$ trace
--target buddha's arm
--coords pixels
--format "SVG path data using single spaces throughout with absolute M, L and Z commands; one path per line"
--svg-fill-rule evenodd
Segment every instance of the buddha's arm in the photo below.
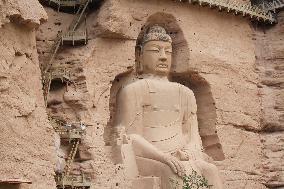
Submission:
M 141 157 L 158 161 L 167 165 L 172 169 L 172 171 L 180 176 L 183 176 L 185 172 L 183 165 L 181 164 L 179 160 L 174 157 L 170 155 L 168 155 L 159 150 L 154 146 L 146 140 L 140 135 L 134 134 L 130 134 L 129 136 L 132 143 L 135 155 Z
M 191 113 L 189 116 L 187 123 L 187 125 L 190 129 L 190 133 L 188 147 L 193 150 L 201 152 L 202 150 L 202 145 L 201 138 L 199 134 L 198 126 L 197 117 L 196 113 Z
M 125 128 L 120 130 L 125 130 L 125 134 L 129 140 L 133 144 L 134 150 L 136 155 L 139 156 L 159 161 L 163 161 L 162 160 L 163 153 L 155 147 L 143 137 L 142 112 L 142 105 L 136 105 L 143 102 L 138 102 L 140 98 L 137 98 L 135 93 L 139 94 L 143 91 L 137 91 L 130 87 L 126 87 L 121 90 L 118 95 L 117 108 L 117 114 L 118 112 L 117 121 L 117 126 Z
M 142 116 L 142 110 L 138 109 L 143 105 L 137 106 L 137 103 L 142 103 L 138 101 L 132 88 L 124 88 L 119 92 L 117 100 L 117 118 L 116 123 L 117 127 L 121 127 L 126 129 L 118 129 L 121 130 L 125 130 L 125 134 L 128 142 L 132 144 L 135 155 L 137 156 L 162 162 L 170 166 L 173 171 L 181 176 L 183 173 L 183 169 L 180 163 L 175 158 L 165 154 L 154 146 L 143 137 L 143 133 Z M 136 90 L 137 94 L 141 94 L 141 92 Z
M 190 91 L 189 95 L 188 93 L 187 104 L 187 108 L 186 117 L 184 125 L 186 131 L 187 144 L 186 148 L 192 153 L 193 153 L 196 158 L 201 157 L 202 155 L 202 143 L 201 138 L 199 133 L 197 117 L 197 107 L 195 97 L 193 93 L 193 92 Z

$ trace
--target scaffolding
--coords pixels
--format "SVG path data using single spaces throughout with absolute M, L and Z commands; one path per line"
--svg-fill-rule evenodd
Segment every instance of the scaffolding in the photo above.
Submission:
M 60 138 L 64 140 L 68 140 L 70 145 L 70 149 L 66 162 L 66 164 L 62 173 L 58 173 L 55 177 L 56 182 L 57 186 L 58 189 L 67 189 L 71 188 L 84 189 L 88 189 L 92 187 L 91 181 L 91 177 L 87 177 L 82 173 L 79 175 L 70 175 L 71 164 L 73 163 L 76 154 L 78 150 L 79 145 L 86 133 L 85 128 L 86 130 L 86 126 L 84 123 L 80 122 L 68 123 L 64 121 L 49 117 L 49 119 L 55 131 L 59 134 Z
M 87 44 L 87 31 L 69 31 L 62 35 L 61 43 L 62 45 L 67 44 L 78 45 L 82 44 L 85 45 Z
M 51 83 L 54 79 L 58 79 L 62 81 L 63 82 L 67 83 L 67 86 L 69 83 L 73 83 L 73 81 L 71 79 L 71 74 L 69 70 L 66 67 L 63 66 L 59 67 L 51 67 L 43 76 L 43 89 L 44 99 L 47 107 L 47 99 L 49 91 L 50 91 L 50 87 Z
M 49 117 L 49 120 L 53 127 L 56 132 L 57 133 L 58 133 L 61 139 L 69 140 L 69 142 L 71 142 L 75 140 L 79 140 L 79 143 L 86 133 L 85 131 L 86 125 L 82 122 L 66 123 L 68 122 L 63 121 L 53 118 Z
M 82 173 L 81 175 L 72 175 L 66 176 L 60 175 L 56 175 L 55 179 L 57 186 L 58 189 L 78 188 L 91 189 L 92 187 L 91 181 L 91 177 L 87 176 L 86 175 Z
M 43 87 L 44 99 L 47 107 L 47 98 L 50 91 L 50 86 L 52 81 L 56 79 L 66 83 L 72 83 L 70 70 L 67 69 L 66 65 L 62 66 L 54 66 L 53 63 L 57 53 L 61 45 L 69 44 L 74 45 L 80 44 L 87 45 L 87 31 L 86 22 L 85 23 L 85 31 L 76 31 L 83 18 L 86 20 L 86 10 L 89 4 L 93 0 L 48 0 L 49 4 L 53 3 L 58 5 L 58 12 L 60 9 L 60 7 L 74 7 L 74 9 L 78 7 L 73 19 L 66 32 L 60 32 L 57 36 L 51 48 L 51 55 L 45 67 L 42 67 L 42 73 Z M 66 121 L 57 119 L 55 118 L 49 117 L 49 120 L 54 129 L 56 133 L 58 133 L 61 139 L 69 141 L 70 150 L 67 157 L 66 161 L 66 165 L 62 173 L 58 173 L 55 177 L 57 188 L 62 189 L 75 189 L 91 189 L 92 186 L 90 177 L 86 177 L 83 173 L 79 175 L 70 175 L 71 164 L 73 163 L 75 157 L 78 150 L 79 145 L 86 133 L 85 129 L 86 125 L 82 122 L 76 123 L 67 123 Z
M 70 77 L 70 73 L 66 75 L 66 72 L 62 73 L 62 70 L 56 70 L 59 68 L 54 68 L 53 65 L 54 60 L 59 49 L 61 45 L 68 44 L 77 45 L 86 45 L 88 40 L 86 23 L 85 21 L 85 31 L 76 31 L 76 30 L 84 17 L 86 22 L 86 16 L 85 13 L 87 8 L 89 4 L 92 0 L 51 0 L 48 2 L 59 3 L 65 3 L 65 5 L 69 5 L 70 6 L 75 4 L 79 6 L 74 18 L 71 23 L 67 29 L 67 32 L 64 33 L 62 32 L 59 33 L 54 41 L 54 43 L 51 48 L 51 55 L 49 60 L 46 66 L 42 68 L 43 88 L 45 104 L 47 105 L 47 97 L 49 92 L 51 80 L 55 78 L 55 74 L 56 75 L 63 80 L 71 81 Z

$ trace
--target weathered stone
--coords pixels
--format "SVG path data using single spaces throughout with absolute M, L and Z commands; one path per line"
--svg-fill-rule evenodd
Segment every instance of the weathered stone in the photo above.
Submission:
M 1 1 L 0 4 L 0 57 L 1 61 L 0 70 L 0 149 L 0 170 L 1 180 L 19 178 L 25 180 L 29 180 L 33 183 L 23 186 L 23 188 L 36 189 L 45 189 L 49 187 L 55 187 L 54 177 L 55 151 L 53 136 L 54 132 L 48 122 L 43 100 L 41 80 L 41 76 L 36 48 L 35 34 L 34 27 L 38 26 L 41 20 L 46 20 L 46 13 L 37 1 Z M 18 19 L 15 23 L 14 17 L 16 14 Z M 27 26 L 20 23 L 29 23 Z M 12 187 L 10 185 L 4 188 Z
M 88 124 L 86 137 L 80 148 L 88 149 L 88 153 L 81 155 L 85 161 L 78 160 L 73 166 L 72 172 L 80 175 L 81 171 L 92 174 L 95 188 L 107 189 L 112 188 L 130 188 L 131 182 L 126 179 L 123 165 L 113 163 L 110 145 L 110 137 L 107 132 L 115 112 L 115 97 L 122 83 L 132 82 L 125 78 L 133 73 L 135 42 L 144 25 L 156 23 L 164 24 L 171 35 L 174 44 L 172 73 L 175 81 L 183 84 L 193 90 L 197 101 L 200 129 L 206 152 L 216 159 L 226 159 L 214 162 L 221 170 L 226 189 L 250 189 L 281 188 L 283 184 L 283 125 L 284 120 L 283 105 L 283 17 L 283 11 L 278 14 L 278 24 L 268 28 L 263 28 L 259 25 L 253 26 L 245 19 L 229 14 L 195 6 L 189 4 L 185 6 L 178 1 L 162 0 L 149 1 L 135 0 L 105 0 L 99 9 L 88 14 L 87 27 L 90 40 L 86 46 L 61 48 L 54 62 L 57 66 L 67 64 L 72 73 L 71 79 L 76 83 L 68 85 L 67 90 L 52 94 L 55 98 L 46 112 L 70 121 L 81 120 Z M 50 21 L 41 25 L 35 36 L 33 29 L 46 20 L 47 16 L 40 4 L 32 0 L 5 0 L 0 2 L 0 47 L 0 104 L 1 138 L 0 169 L 1 175 L 23 177 L 34 181 L 30 188 L 39 188 L 56 187 L 53 178 L 56 154 L 64 167 L 64 159 L 68 152 L 68 145 L 55 150 L 53 142 L 53 131 L 48 122 L 42 96 L 40 72 L 38 66 L 38 54 L 41 65 L 45 64 L 50 56 L 50 48 L 59 31 L 65 31 L 75 15 L 61 12 L 45 7 Z M 85 24 L 80 24 L 79 29 L 83 28 Z M 220 140 L 215 139 L 218 133 Z

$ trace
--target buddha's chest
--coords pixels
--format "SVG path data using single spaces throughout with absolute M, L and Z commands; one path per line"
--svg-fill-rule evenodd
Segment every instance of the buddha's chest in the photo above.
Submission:
M 163 85 L 155 85 L 154 87 L 150 85 L 149 90 L 144 91 L 142 107 L 143 111 L 143 123 L 144 127 L 169 127 L 174 124 L 179 123 L 183 114 L 181 102 L 180 90 L 177 85 Z
M 182 136 L 182 123 L 184 112 L 182 104 L 183 100 L 182 99 L 181 90 L 179 85 L 170 83 L 147 82 L 147 88 L 142 93 L 143 97 L 142 110 L 142 128 L 144 138 L 150 142 L 155 146 L 160 149 L 164 151 L 171 151 L 176 149 L 183 145 Z
M 147 91 L 145 91 L 144 98 L 143 106 L 145 111 L 160 111 L 158 110 L 176 111 L 180 106 L 180 99 L 179 90 L 159 89 L 161 90 L 156 89 L 156 90 L 151 92 Z M 149 107 L 148 109 L 146 108 Z

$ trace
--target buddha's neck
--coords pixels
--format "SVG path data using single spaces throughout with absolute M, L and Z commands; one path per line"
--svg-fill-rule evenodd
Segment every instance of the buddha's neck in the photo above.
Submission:
M 142 79 L 142 78 L 145 79 L 150 79 L 163 80 L 168 81 L 169 80 L 167 75 L 160 75 L 154 74 L 156 75 L 148 73 L 145 73 L 138 76 L 138 77 Z

